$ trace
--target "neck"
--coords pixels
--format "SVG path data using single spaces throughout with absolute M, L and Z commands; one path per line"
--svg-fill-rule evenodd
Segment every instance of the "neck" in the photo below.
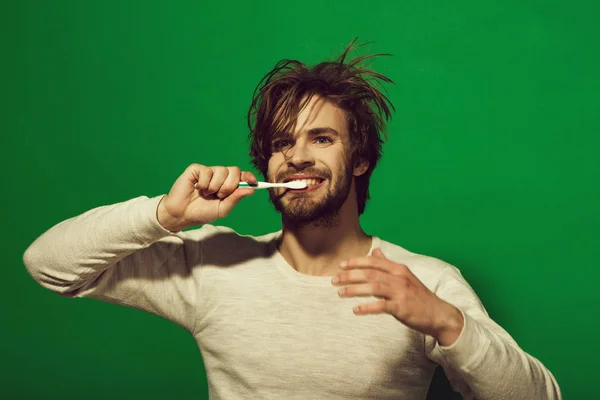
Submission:
M 355 201 L 346 201 L 338 214 L 325 222 L 321 221 L 301 225 L 283 221 L 283 231 L 278 245 L 280 253 L 289 264 L 300 273 L 318 276 L 332 276 L 340 272 L 339 263 L 351 257 L 366 256 L 371 246 L 372 239 L 361 228 Z

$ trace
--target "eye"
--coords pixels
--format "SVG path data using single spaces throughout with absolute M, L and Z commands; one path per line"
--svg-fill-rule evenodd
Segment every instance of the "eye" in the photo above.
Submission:
M 330 137 L 326 136 L 319 136 L 315 138 L 315 142 L 318 144 L 325 144 L 332 143 L 332 141 Z
M 272 142 L 272 151 L 276 152 L 281 151 L 287 148 L 291 145 L 291 141 L 288 139 L 277 139 Z

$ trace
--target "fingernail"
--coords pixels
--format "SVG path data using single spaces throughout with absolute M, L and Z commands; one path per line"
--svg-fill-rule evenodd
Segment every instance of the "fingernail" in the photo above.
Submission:
M 336 275 L 336 277 L 333 277 L 331 281 L 333 283 L 331 284 L 335 284 L 339 283 L 339 279 Z
M 340 268 L 346 268 L 347 266 L 347 261 L 344 261 L 340 262 Z

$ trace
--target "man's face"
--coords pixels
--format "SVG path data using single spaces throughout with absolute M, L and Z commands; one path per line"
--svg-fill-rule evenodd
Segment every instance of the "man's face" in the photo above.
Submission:
M 273 138 L 271 149 L 272 153 L 268 165 L 268 179 L 272 182 L 284 182 L 292 180 L 304 180 L 309 187 L 301 190 L 277 189 L 269 191 L 271 200 L 286 222 L 305 224 L 310 223 L 329 222 L 336 216 L 351 190 L 352 186 L 353 170 L 349 157 L 350 140 L 344 111 L 319 97 L 314 96 L 304 109 L 299 113 L 294 132 L 284 133 Z

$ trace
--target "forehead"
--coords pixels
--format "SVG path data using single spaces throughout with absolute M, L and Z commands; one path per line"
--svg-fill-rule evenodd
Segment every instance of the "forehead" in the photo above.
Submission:
M 295 135 L 308 131 L 313 128 L 332 128 L 345 137 L 348 133 L 346 115 L 342 109 L 323 98 L 318 96 L 313 96 L 309 102 L 302 108 L 298 115 L 295 125 L 293 133 Z

